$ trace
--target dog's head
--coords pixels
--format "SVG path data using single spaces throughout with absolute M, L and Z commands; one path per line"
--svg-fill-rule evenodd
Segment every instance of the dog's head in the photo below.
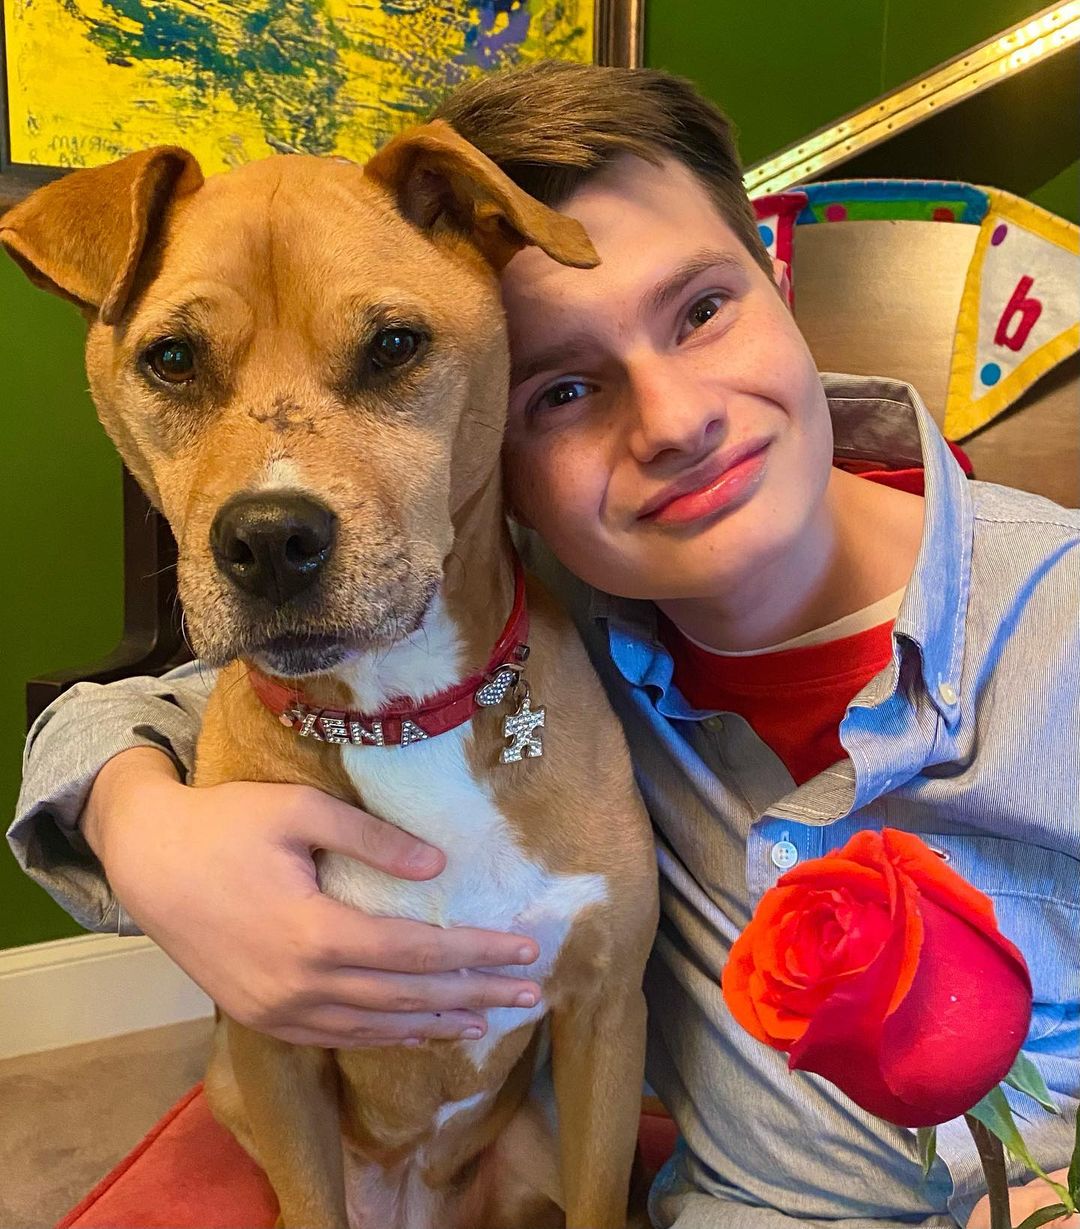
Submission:
M 169 521 L 180 547 L 180 591 L 194 648 L 211 663 L 247 655 L 275 673 L 298 675 L 331 669 L 353 651 L 391 642 L 415 628 L 442 580 L 459 512 L 496 487 L 507 390 L 506 340 L 495 274 L 519 248 L 533 243 L 563 263 L 589 267 L 597 258 L 580 225 L 535 202 L 445 124 L 436 122 L 398 137 L 363 167 L 340 160 L 281 155 L 205 181 L 192 155 L 175 147 L 155 148 L 101 168 L 78 171 L 40 190 L 0 218 L 0 240 L 35 282 L 77 303 L 90 322 L 86 364 L 101 419 L 128 466 Z

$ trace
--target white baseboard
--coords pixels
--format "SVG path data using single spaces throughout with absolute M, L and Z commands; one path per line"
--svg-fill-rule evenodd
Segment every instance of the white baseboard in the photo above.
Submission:
M 0 1059 L 87 1042 L 212 1015 L 212 1001 L 148 938 L 92 934 L 0 951 Z

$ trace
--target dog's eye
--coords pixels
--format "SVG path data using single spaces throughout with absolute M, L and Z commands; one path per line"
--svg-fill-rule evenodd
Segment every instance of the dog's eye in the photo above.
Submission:
M 181 338 L 166 338 L 151 345 L 144 354 L 144 360 L 154 375 L 163 381 L 172 384 L 184 384 L 194 378 L 195 370 L 195 355 L 192 346 Z
M 384 370 L 403 366 L 416 356 L 424 341 L 423 335 L 415 330 L 400 326 L 391 326 L 383 329 L 376 333 L 371 343 L 369 351 L 369 360 L 374 370 Z

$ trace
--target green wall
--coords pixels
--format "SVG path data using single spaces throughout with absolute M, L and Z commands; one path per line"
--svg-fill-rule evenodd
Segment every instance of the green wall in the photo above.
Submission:
M 833 0 L 825 7 L 800 0 L 774 0 L 768 5 L 749 0 L 646 0 L 646 62 L 690 77 L 733 118 L 738 128 L 743 162 L 750 165 L 1039 11 L 1045 5 L 1035 0 L 857 0 Z M 1079 221 L 1080 163 L 1076 163 L 1031 196 L 1039 205 Z M 1016 142 L 1017 156 L 1023 158 L 1023 133 L 1008 133 Z M 1073 99 L 1063 101 L 1063 107 L 1076 106 Z
M 0 601 L 0 828 L 6 828 L 15 808 L 25 727 L 24 686 L 27 678 L 97 660 L 117 644 L 121 628 L 120 467 L 112 446 L 98 424 L 86 388 L 82 349 L 85 327 L 75 307 L 33 288 L 12 261 L 0 254 L 0 425 L 4 444 L 0 456 L 0 574 L 4 600 Z M 80 929 L 35 885 L 19 871 L 5 844 L 0 852 L 0 948 L 76 934 Z
M 0 604 L 0 827 L 5 827 L 16 803 L 24 726 L 24 680 L 37 674 L 98 659 L 116 644 L 121 626 L 120 501 L 119 466 L 90 406 L 81 356 L 83 325 L 75 309 L 32 288 L 10 261 L 0 258 L 0 419 L 5 447 L 0 452 L 0 508 L 4 599 Z M 1038 10 L 1040 3 L 1006 0 L 836 0 L 824 7 L 799 0 L 715 0 L 648 0 L 647 61 L 691 77 L 738 121 L 745 162 L 759 159 Z M 0 948 L 78 933 L 78 928 L 17 869 L 5 846 L 0 852 Z M 1075 163 L 1033 195 L 1044 206 L 1076 219 L 1080 164 Z

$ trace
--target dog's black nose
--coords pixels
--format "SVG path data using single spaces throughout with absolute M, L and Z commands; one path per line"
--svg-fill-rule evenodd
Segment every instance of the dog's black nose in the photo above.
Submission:
M 239 495 L 223 505 L 214 520 L 210 534 L 211 549 L 218 568 L 229 580 L 245 593 L 268 600 L 278 607 L 314 584 L 332 553 L 338 519 L 328 508 L 300 493 Z

